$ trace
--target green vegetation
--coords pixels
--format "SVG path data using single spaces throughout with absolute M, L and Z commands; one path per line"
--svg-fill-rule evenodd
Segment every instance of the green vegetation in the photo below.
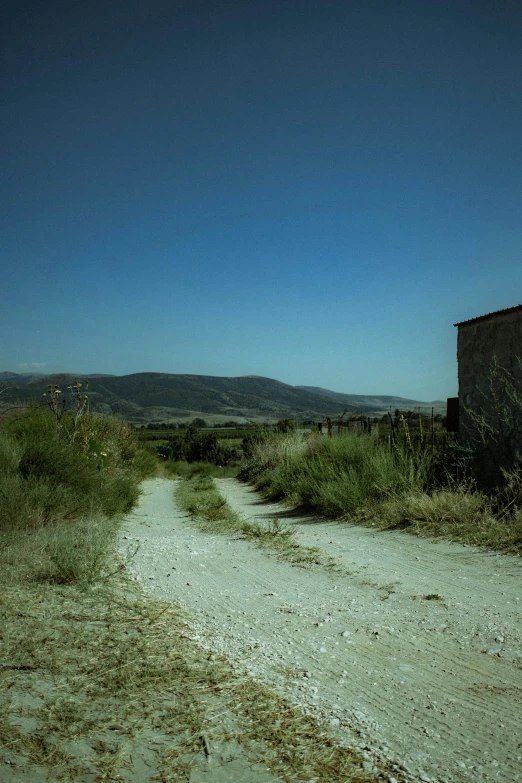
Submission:
M 243 539 L 248 540 L 290 562 L 305 567 L 319 565 L 330 568 L 336 567 L 336 561 L 317 548 L 301 546 L 297 543 L 294 530 L 275 519 L 267 524 L 252 522 L 244 519 L 230 508 L 225 499 L 221 494 L 209 474 L 194 473 L 178 484 L 175 490 L 176 499 L 180 506 L 190 514 L 199 528 L 206 532 L 217 533 L 239 534 Z
M 138 497 L 140 479 L 157 469 L 157 457 L 138 443 L 125 423 L 89 414 L 84 405 L 69 415 L 56 395 L 56 405 L 3 416 L 0 426 L 0 761 L 15 777 L 30 775 L 36 766 L 39 776 L 68 781 L 82 779 L 86 775 L 95 782 L 110 779 L 154 779 L 164 783 L 189 780 L 192 768 L 206 765 L 209 752 L 234 756 L 241 767 L 237 779 L 247 779 L 256 764 L 271 768 L 275 780 L 313 779 L 320 783 L 368 780 L 368 774 L 360 771 L 361 758 L 348 749 L 340 747 L 326 729 L 265 686 L 238 675 L 224 658 L 210 654 L 191 639 L 189 626 L 178 606 L 145 599 L 136 584 L 127 579 L 124 562 L 115 554 L 113 544 L 121 514 L 129 510 Z M 218 469 L 211 463 L 177 463 L 179 468 L 195 475 Z
M 230 465 L 238 462 L 243 453 L 232 445 L 233 441 L 220 442 L 215 432 L 203 432 L 193 427 L 186 430 L 181 438 L 174 438 L 156 447 L 157 454 L 167 462 L 183 460 L 189 463 L 198 462 L 208 462 L 218 466 Z
M 274 431 L 280 434 L 286 434 L 291 432 L 295 432 L 296 428 L 296 422 L 290 419 L 280 419 L 275 426 Z
M 238 465 L 244 454 L 248 453 L 252 444 L 264 439 L 273 430 L 265 428 L 253 428 L 249 430 L 244 430 L 242 438 L 236 437 L 242 431 L 234 430 L 224 431 L 218 430 L 202 430 L 191 425 L 188 429 L 177 432 L 166 440 L 164 435 L 163 442 L 156 446 L 156 451 L 166 462 L 183 460 L 190 463 L 195 462 L 210 462 L 217 466 L 225 466 Z M 288 431 L 285 426 L 283 421 L 283 431 Z M 175 473 L 180 471 L 171 468 Z
M 169 460 L 162 463 L 163 470 L 167 476 L 174 478 L 185 478 L 189 479 L 197 476 L 223 478 L 229 478 L 237 476 L 239 466 L 233 465 L 218 466 L 210 462 L 196 462 L 190 463 L 185 460 Z
M 243 470 L 243 476 L 251 480 L 269 497 L 275 499 L 285 498 L 296 504 L 304 504 L 325 514 L 337 517 L 352 513 L 361 507 L 407 491 L 423 490 L 429 480 L 431 465 L 429 455 L 396 449 L 391 452 L 388 446 L 372 438 L 347 434 L 332 438 L 320 437 L 307 438 L 297 434 L 267 438 L 255 446 L 252 457 Z
M 140 441 L 181 441 L 185 438 L 186 431 L 194 425 L 180 426 L 176 428 L 166 425 L 163 427 L 155 426 L 136 430 Z M 246 427 L 247 426 L 235 427 L 226 427 L 204 428 L 204 433 L 212 433 L 216 435 L 219 441 L 241 440 L 259 431 L 271 431 L 272 427 L 267 425 L 262 427 L 258 426 Z
M 250 457 L 239 475 L 249 480 L 270 499 L 284 499 L 292 505 L 303 505 L 323 514 L 386 529 L 404 529 L 419 535 L 437 536 L 511 552 L 522 553 L 522 490 L 520 472 L 505 473 L 504 487 L 492 496 L 480 491 L 469 475 L 469 458 L 456 444 L 444 443 L 435 451 L 408 442 L 408 437 L 398 439 L 392 446 L 365 435 L 341 435 L 334 437 L 305 437 L 294 434 L 272 436 L 252 446 Z
M 86 413 L 78 419 L 73 415 L 66 415 L 57 420 L 47 409 L 31 408 L 21 413 L 14 412 L 0 419 L 0 528 L 2 532 L 15 528 L 33 527 L 94 514 L 112 517 L 127 512 L 139 497 L 139 480 L 156 470 L 153 454 L 139 447 L 127 425 L 121 421 Z

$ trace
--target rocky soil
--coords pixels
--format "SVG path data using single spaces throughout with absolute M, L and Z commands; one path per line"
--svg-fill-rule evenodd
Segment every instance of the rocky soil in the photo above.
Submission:
M 337 568 L 293 566 L 238 538 L 200 533 L 173 501 L 173 482 L 163 479 L 148 480 L 139 507 L 127 518 L 120 542 L 122 552 L 137 550 L 128 567 L 151 595 L 177 601 L 190 613 L 193 637 L 209 650 L 225 654 L 241 670 L 256 679 L 276 686 L 305 710 L 320 716 L 338 735 L 339 741 L 362 749 L 365 769 L 383 772 L 383 780 L 461 783 L 478 780 L 511 783 L 522 779 L 522 560 L 447 542 L 433 542 L 397 531 L 385 532 L 295 514 L 277 504 L 264 502 L 251 488 L 231 478 L 216 482 L 232 507 L 248 518 L 267 522 L 276 518 L 294 526 L 300 544 L 317 547 L 336 558 Z

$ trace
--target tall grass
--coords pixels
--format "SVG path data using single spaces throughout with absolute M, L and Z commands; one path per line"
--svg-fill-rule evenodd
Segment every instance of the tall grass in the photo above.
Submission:
M 441 537 L 504 551 L 522 553 L 522 470 L 504 471 L 504 487 L 494 495 L 487 495 L 478 490 L 475 482 L 460 465 L 454 466 L 460 455 L 458 443 L 453 451 L 448 445 L 432 454 L 431 449 L 411 447 L 408 443 L 398 443 L 392 448 L 367 436 L 347 434 L 331 438 L 308 438 L 295 434 L 271 437 L 253 447 L 252 455 L 239 475 L 250 481 L 269 498 L 284 499 L 295 505 L 302 504 L 323 514 L 386 529 L 404 529 L 414 534 Z
M 44 577 L 63 582 L 91 583 L 97 579 L 103 567 L 115 530 L 114 520 L 131 509 L 140 495 L 139 483 L 145 476 L 155 472 L 157 463 L 154 455 L 138 446 L 125 422 L 86 413 L 80 419 L 64 416 L 59 423 L 48 409 L 30 408 L 21 413 L 15 412 L 0 418 L 0 541 L 4 574 L 32 574 L 32 578 Z
M 43 524 L 76 517 L 89 513 L 99 513 L 111 517 L 129 510 L 137 500 L 140 480 L 155 470 L 154 456 L 139 447 L 125 423 L 102 416 L 88 415 L 84 417 L 80 431 L 73 431 L 72 423 L 65 420 L 60 428 L 47 410 L 32 408 L 21 414 L 4 417 L 0 425 L 0 528 Z
M 431 456 L 426 452 L 414 452 L 399 448 L 390 451 L 389 447 L 371 438 L 349 434 L 331 438 L 317 438 L 307 439 L 295 433 L 271 438 L 255 446 L 251 459 L 242 471 L 242 476 L 248 478 L 268 496 L 274 499 L 285 498 L 297 504 L 302 503 L 325 514 L 336 516 L 351 514 L 363 507 L 406 492 L 425 490 L 430 482 L 432 467 Z

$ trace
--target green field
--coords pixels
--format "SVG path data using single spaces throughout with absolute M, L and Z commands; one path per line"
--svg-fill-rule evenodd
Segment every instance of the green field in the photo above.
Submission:
M 142 429 L 137 431 L 138 439 L 146 441 L 182 441 L 185 437 L 186 429 L 174 429 L 170 430 L 164 429 L 151 430 L 147 429 Z M 240 444 L 243 439 L 256 431 L 252 429 L 216 428 L 205 428 L 200 430 L 201 433 L 215 433 L 220 441 L 224 441 L 229 445 L 235 445 L 234 441 Z

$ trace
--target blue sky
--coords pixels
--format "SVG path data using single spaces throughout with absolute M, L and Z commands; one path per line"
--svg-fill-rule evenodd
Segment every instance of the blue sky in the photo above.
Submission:
M 1 86 L 4 115 L 0 139 L 4 160 L 0 187 L 1 215 L 0 370 L 122 374 L 146 371 L 232 376 L 254 374 L 357 394 L 394 394 L 428 401 L 457 393 L 456 330 L 452 323 L 522 302 L 522 5 L 516 0 L 502 2 L 398 0 L 223 2 L 174 1 L 30 2 L 2 2 Z

